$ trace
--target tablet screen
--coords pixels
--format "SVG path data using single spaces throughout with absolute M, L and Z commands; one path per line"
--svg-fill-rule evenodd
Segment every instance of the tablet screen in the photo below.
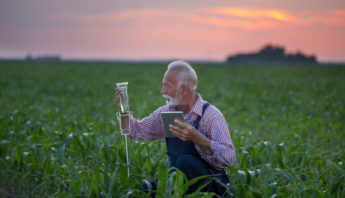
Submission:
M 161 117 L 163 125 L 164 133 L 165 133 L 165 137 L 175 137 L 171 132 L 169 129 L 169 124 L 174 124 L 174 120 L 177 119 L 184 120 L 183 116 L 183 112 L 181 111 L 172 111 L 168 112 L 161 112 Z

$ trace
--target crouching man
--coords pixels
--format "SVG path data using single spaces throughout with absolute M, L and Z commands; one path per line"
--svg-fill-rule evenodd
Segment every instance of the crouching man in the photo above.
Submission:
M 220 111 L 214 106 L 206 102 L 196 91 L 198 81 L 197 76 L 193 68 L 187 63 L 183 61 L 173 61 L 168 66 L 163 78 L 161 93 L 166 100 L 167 104 L 159 108 L 146 117 L 141 120 L 130 118 L 125 116 L 121 116 L 122 130 L 126 134 L 129 122 L 130 133 L 127 137 L 132 140 L 151 140 L 163 138 L 164 134 L 160 112 L 181 110 L 184 114 L 184 121 L 179 120 L 175 120 L 175 124 L 168 127 L 177 138 L 166 138 L 167 148 L 170 165 L 179 169 L 187 176 L 188 180 L 204 175 L 214 175 L 223 183 L 228 183 L 228 178 L 225 171 L 227 167 L 231 166 L 235 163 L 236 157 L 235 149 L 231 139 L 226 121 Z M 212 182 L 202 191 L 211 191 L 223 196 L 226 189 L 220 183 Z M 120 106 L 121 88 L 115 88 L 115 103 L 120 111 Z M 187 193 L 191 193 L 197 189 L 200 182 L 190 186 Z M 153 182 L 153 189 L 156 187 Z

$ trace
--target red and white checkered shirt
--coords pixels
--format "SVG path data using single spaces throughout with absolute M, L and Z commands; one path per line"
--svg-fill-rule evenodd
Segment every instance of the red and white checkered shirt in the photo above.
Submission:
M 208 138 L 211 142 L 211 148 L 213 152 L 213 155 L 208 155 L 196 145 L 195 146 L 201 157 L 213 167 L 219 170 L 223 170 L 235 163 L 236 157 L 235 149 L 232 142 L 226 121 L 223 115 L 217 108 L 212 105 L 210 105 L 206 110 L 200 121 L 198 131 Z M 130 122 L 130 134 L 126 136 L 132 140 L 151 140 L 163 138 L 164 136 L 163 126 L 160 113 L 163 112 L 169 111 L 169 106 L 165 105 L 156 110 L 148 116 L 141 120 L 139 120 L 132 118 Z M 195 94 L 198 98 L 195 104 L 189 113 L 184 116 L 184 122 L 192 125 L 193 121 L 197 119 L 198 115 L 202 116 L 202 109 L 204 104 L 206 103 L 199 94 Z

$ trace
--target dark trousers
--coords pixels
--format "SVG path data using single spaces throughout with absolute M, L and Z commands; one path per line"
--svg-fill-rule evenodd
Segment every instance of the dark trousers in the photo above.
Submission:
M 185 142 L 177 138 L 166 138 L 167 148 L 167 152 L 170 162 L 170 166 L 177 168 L 183 172 L 189 180 L 199 176 L 206 175 L 216 175 L 206 179 L 212 179 L 217 178 L 221 183 L 225 184 L 229 182 L 225 171 L 217 170 L 213 168 L 205 161 L 201 158 L 195 147 L 193 143 L 189 141 Z M 214 192 L 219 195 L 223 195 L 227 189 L 223 185 L 215 181 L 214 180 L 200 191 L 209 192 Z M 189 194 L 197 190 L 200 184 L 205 181 L 205 179 L 190 186 L 187 192 Z M 156 181 L 151 182 L 152 190 L 156 190 L 156 185 L 157 179 Z M 148 186 L 144 185 L 143 190 L 148 193 L 147 188 Z
M 193 179 L 193 178 L 205 175 L 213 175 L 215 176 L 210 176 L 209 178 L 199 181 L 188 188 L 187 194 L 189 194 L 197 190 L 201 183 L 208 179 L 213 181 L 210 182 L 207 186 L 202 189 L 201 190 L 201 191 L 206 192 L 214 192 L 219 195 L 223 195 L 225 193 L 226 189 L 219 183 L 214 180 L 214 179 L 218 178 L 220 182 L 224 184 L 228 183 L 228 178 L 225 172 L 226 171 L 222 171 L 214 169 L 208 165 L 205 161 L 192 155 L 188 154 L 184 154 L 179 156 L 177 160 L 176 167 L 184 173 L 188 179 L 189 180 Z

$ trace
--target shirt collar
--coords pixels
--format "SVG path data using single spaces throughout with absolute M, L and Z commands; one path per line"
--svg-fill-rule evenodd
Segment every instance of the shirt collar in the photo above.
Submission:
M 196 95 L 197 99 L 196 103 L 195 103 L 190 112 L 191 113 L 193 112 L 198 115 L 202 116 L 202 110 L 204 103 L 205 103 L 207 102 L 203 100 L 200 94 L 197 93 Z

